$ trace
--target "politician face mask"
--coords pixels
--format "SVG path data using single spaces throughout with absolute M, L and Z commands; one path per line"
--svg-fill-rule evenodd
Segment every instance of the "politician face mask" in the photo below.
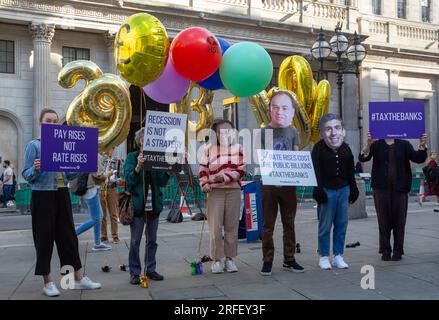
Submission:
M 291 100 L 289 96 L 285 94 L 280 94 L 273 97 L 271 101 L 270 108 L 271 122 L 274 127 L 280 128 L 284 128 L 289 127 L 294 117 L 294 108 Z
M 321 132 L 321 136 L 322 138 L 325 142 L 327 146 L 333 149 L 337 149 L 341 146 L 344 141 L 344 140 L 346 133 L 344 128 L 340 120 L 334 120 L 336 119 L 328 121 L 324 124 L 323 128 L 323 132 Z

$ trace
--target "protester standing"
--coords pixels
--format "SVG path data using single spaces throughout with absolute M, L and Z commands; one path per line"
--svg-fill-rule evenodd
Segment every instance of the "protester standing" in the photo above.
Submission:
M 378 221 L 379 229 L 379 253 L 382 254 L 382 260 L 387 261 L 397 261 L 401 260 L 404 253 L 404 240 L 408 203 L 408 195 L 411 188 L 412 174 L 410 161 L 417 163 L 423 163 L 427 158 L 427 134 L 423 134 L 420 139 L 418 151 L 415 151 L 413 147 L 409 142 L 404 140 L 392 139 L 387 140 L 381 139 L 376 141 L 372 140 L 372 135 L 368 133 L 367 143 L 359 155 L 359 159 L 362 163 L 373 159 L 371 178 L 371 184 Z M 394 243 L 393 250 L 390 242 L 392 231 Z
M 65 172 L 49 172 L 41 171 L 41 139 L 34 139 L 27 144 L 24 153 L 24 168 L 22 174 L 23 178 L 28 182 L 32 190 L 31 207 L 33 236 L 36 252 L 36 258 L 35 275 L 42 275 L 44 282 L 43 293 L 49 297 L 56 296 L 60 294 L 50 275 L 50 267 L 54 241 L 56 244 L 61 266 L 71 266 L 74 270 L 74 289 L 97 289 L 101 287 L 100 283 L 93 282 L 87 277 L 83 276 L 81 269 L 82 267 L 78 250 L 78 239 L 74 229 L 71 202 L 67 185 L 67 180 Z M 45 108 L 40 113 L 39 123 L 57 125 L 59 121 L 57 113 L 53 109 Z

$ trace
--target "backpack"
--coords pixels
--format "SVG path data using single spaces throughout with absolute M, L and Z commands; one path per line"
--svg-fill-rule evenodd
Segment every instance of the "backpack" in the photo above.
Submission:
M 78 196 L 83 196 L 87 191 L 87 185 L 89 173 L 78 173 L 75 178 L 72 182 L 72 188 L 71 188 L 73 193 Z

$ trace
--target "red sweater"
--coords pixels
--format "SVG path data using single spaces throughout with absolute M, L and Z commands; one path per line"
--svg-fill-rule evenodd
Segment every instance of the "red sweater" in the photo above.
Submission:
M 211 188 L 241 188 L 240 179 L 245 173 L 245 166 L 243 150 L 241 144 L 234 144 L 226 147 L 207 145 L 204 150 L 202 158 L 200 162 L 199 175 L 198 173 L 201 189 L 207 184 L 209 184 Z M 224 182 L 215 182 L 215 177 L 220 176 L 224 177 Z

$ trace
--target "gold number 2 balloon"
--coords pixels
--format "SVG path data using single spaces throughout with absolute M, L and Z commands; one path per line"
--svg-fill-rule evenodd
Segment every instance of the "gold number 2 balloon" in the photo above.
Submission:
M 85 89 L 79 95 L 74 98 L 69 107 L 67 113 L 66 118 L 68 125 L 87 127 L 96 127 L 99 131 L 98 146 L 99 144 L 99 152 L 105 152 L 121 143 L 127 138 L 129 131 L 132 113 L 129 90 L 124 81 L 117 76 L 112 74 L 104 74 L 101 70 L 94 62 L 83 60 L 78 60 L 69 63 L 58 73 L 58 83 L 65 88 L 73 88 L 81 78 L 85 80 Z
M 181 103 L 174 103 L 170 104 L 170 112 L 179 113 L 186 113 L 189 119 L 189 109 L 195 111 L 199 113 L 199 117 L 197 121 L 189 120 L 188 122 L 188 130 L 197 134 L 203 129 L 210 128 L 213 122 L 214 118 L 214 113 L 212 105 L 214 94 L 212 90 L 208 90 L 200 86 L 192 81 L 186 95 L 182 99 Z M 190 98 L 193 89 L 198 89 L 199 94 L 196 98 L 192 99 Z

